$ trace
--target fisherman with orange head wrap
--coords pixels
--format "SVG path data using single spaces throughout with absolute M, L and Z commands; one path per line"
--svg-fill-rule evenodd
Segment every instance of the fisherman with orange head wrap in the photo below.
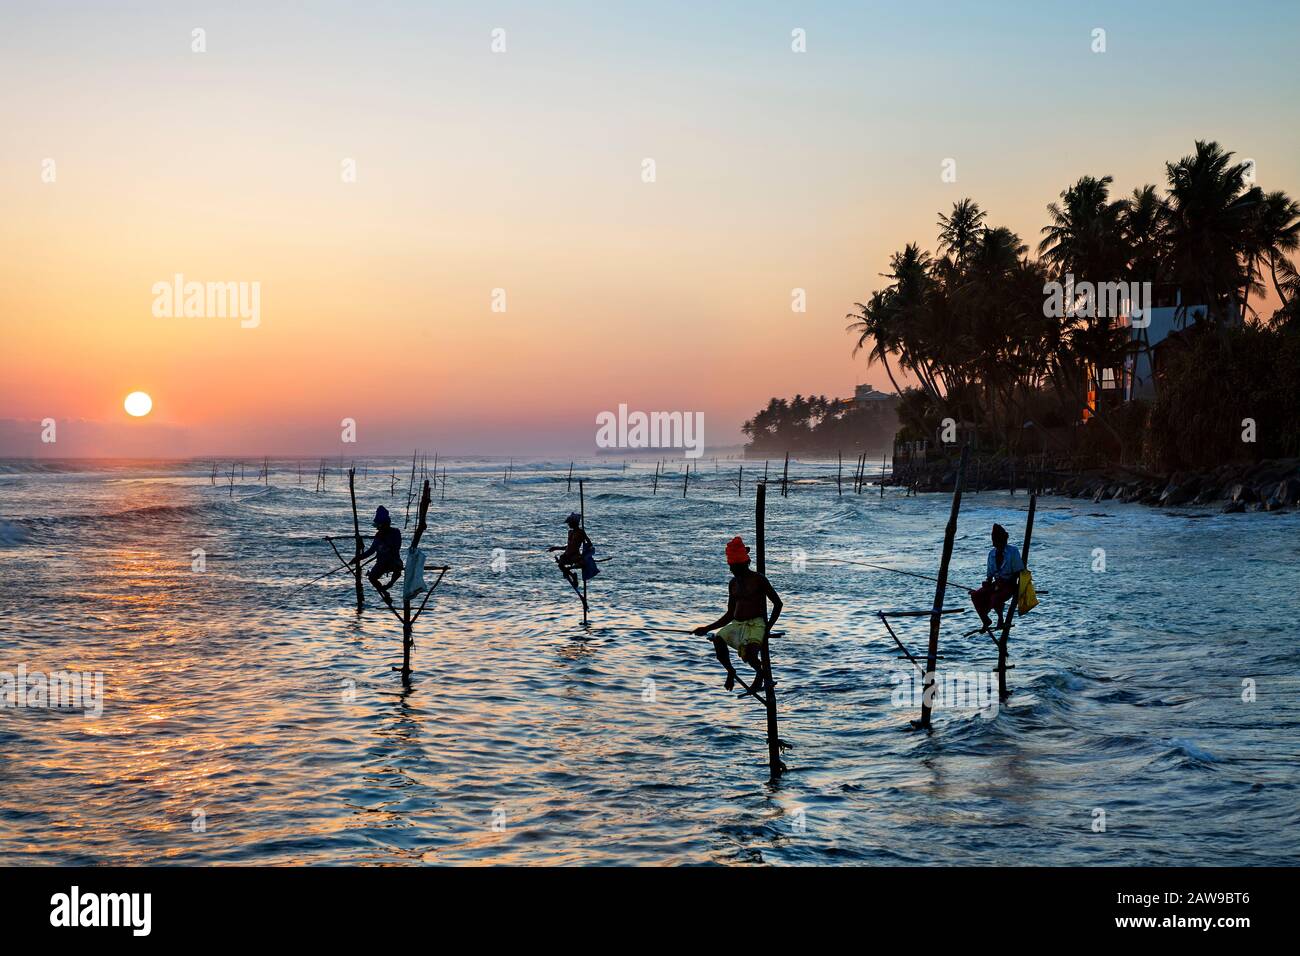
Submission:
M 692 632 L 698 636 L 706 636 L 711 632 L 716 632 L 712 639 L 718 659 L 727 671 L 725 688 L 732 691 L 738 678 L 727 648 L 733 649 L 757 674 L 761 674 L 760 651 L 764 637 L 776 622 L 784 603 L 765 577 L 751 569 L 749 550 L 738 535 L 727 543 L 725 552 L 727 561 L 733 576 L 729 583 L 729 599 L 726 613 L 711 625 L 698 627 Z M 770 620 L 766 613 L 766 604 L 769 599 L 773 603 Z

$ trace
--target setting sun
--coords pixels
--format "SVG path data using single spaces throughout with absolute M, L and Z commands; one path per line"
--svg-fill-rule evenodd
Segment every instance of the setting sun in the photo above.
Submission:
M 124 401 L 124 407 L 128 414 L 135 417 L 143 417 L 152 410 L 152 398 L 145 392 L 137 391 L 129 394 Z

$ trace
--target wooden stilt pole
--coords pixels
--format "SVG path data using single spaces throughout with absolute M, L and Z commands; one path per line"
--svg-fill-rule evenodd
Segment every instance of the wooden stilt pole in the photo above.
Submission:
M 654 477 L 653 494 L 657 496 L 657 487 L 659 479 L 660 469 L 660 462 L 656 460 L 656 465 Z
M 935 594 L 930 616 L 930 629 L 926 670 L 924 678 L 921 719 L 912 723 L 918 729 L 930 730 L 932 705 L 935 689 L 935 673 L 937 666 L 938 649 L 943 603 L 946 591 L 948 571 L 954 543 L 960 509 L 965 472 L 969 453 L 969 445 L 963 445 L 957 472 L 950 514 L 945 531 L 944 543 Z
M 349 490 L 354 528 L 354 560 L 355 590 L 358 614 L 364 610 L 364 593 L 362 581 L 362 561 L 363 543 L 359 528 L 359 521 L 355 491 L 355 467 L 348 471 Z
M 739 467 L 737 485 L 737 491 L 738 497 L 742 496 L 743 482 L 743 464 Z
M 690 474 L 690 467 L 688 463 L 685 469 L 683 487 L 683 498 L 687 497 L 688 486 Z
M 882 501 L 884 497 L 885 481 L 886 474 L 885 473 L 885 467 L 886 457 L 884 453 L 882 453 L 882 461 L 880 485 L 880 497 Z
M 783 473 L 781 488 L 782 497 L 786 497 L 787 495 L 789 463 L 789 452 L 787 451 L 785 455 L 785 459 Z
M 583 623 L 585 626 L 588 622 L 588 604 L 587 581 L 586 576 L 580 567 L 579 572 L 583 576 L 582 587 Z M 585 500 L 584 481 L 579 478 L 580 502 L 580 526 L 585 534 Z
M 779 733 L 775 686 L 772 674 L 768 633 L 766 628 L 761 648 L 762 677 L 764 683 L 770 777 L 774 781 L 786 767 L 780 759 L 781 747 Z M 766 483 L 759 483 L 756 489 L 756 570 L 760 575 L 765 574 L 765 499 Z M 766 598 L 764 598 L 764 617 L 767 618 Z
M 842 469 L 843 461 L 842 450 L 838 454 L 837 483 L 837 495 L 842 497 Z
M 567 492 L 571 492 L 572 481 L 573 467 L 573 462 L 571 461 L 568 473 L 568 477 L 566 489 Z
M 404 582 L 400 577 L 395 585 L 402 587 L 403 601 L 401 617 L 403 628 L 403 663 L 401 672 L 404 684 L 409 684 L 411 673 L 411 652 L 413 644 L 413 617 L 410 597 L 406 595 Z M 408 549 L 408 561 L 413 551 L 418 547 L 421 538 L 427 527 L 427 513 L 431 498 L 430 483 L 426 480 L 423 484 L 422 492 L 418 503 L 417 524 Z
M 998 675 L 1000 700 L 1005 701 L 1009 695 L 1006 672 L 1008 655 L 1009 633 L 1018 605 L 1019 583 L 1017 579 L 1017 593 L 1010 598 L 1008 608 L 1004 615 L 1004 620 L 998 644 Z M 1036 509 L 1037 494 L 1031 490 L 1029 507 L 1021 556 L 1024 567 L 1028 569 L 1028 558 Z

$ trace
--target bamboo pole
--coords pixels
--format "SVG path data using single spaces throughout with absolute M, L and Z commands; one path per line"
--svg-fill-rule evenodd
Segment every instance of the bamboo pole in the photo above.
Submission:
M 787 450 L 785 457 L 781 489 L 782 497 L 786 497 L 788 492 L 787 493 L 789 462 L 789 453 Z
M 571 492 L 573 469 L 573 462 L 571 461 L 568 473 L 568 477 L 566 489 L 566 492 Z
M 774 781 L 786 767 L 780 759 L 780 743 L 774 679 L 772 673 L 768 633 L 770 629 L 765 627 L 761 650 L 762 677 L 765 691 L 764 700 L 766 712 L 767 736 L 770 776 Z M 765 575 L 765 499 L 766 483 L 759 483 L 756 489 L 756 569 L 758 574 Z M 767 602 L 764 596 L 764 618 L 767 619 Z
M 882 460 L 880 486 L 880 497 L 883 502 L 884 498 L 885 482 L 886 475 L 885 468 L 886 456 L 882 451 Z
M 926 671 L 924 677 L 921 718 L 912 724 L 918 729 L 930 730 L 933 697 L 935 692 L 935 671 L 937 666 L 938 646 L 949 566 L 955 538 L 965 473 L 969 454 L 969 445 L 963 445 L 956 477 L 949 519 L 945 531 L 944 543 L 935 594 L 930 617 L 930 628 Z
M 998 675 L 1000 700 L 1005 701 L 1009 695 L 1007 681 L 1009 633 L 1018 605 L 1019 586 L 1009 602 L 1010 606 L 1006 612 L 998 646 Z M 1023 567 L 1028 570 L 1028 558 L 1036 509 L 1037 494 L 1031 491 L 1021 558 Z
M 739 467 L 737 483 L 737 493 L 738 497 L 742 496 L 743 482 L 743 464 Z
M 843 462 L 842 449 L 838 454 L 837 481 L 837 496 L 842 497 L 842 470 Z
M 660 462 L 656 461 L 656 465 L 654 477 L 653 495 L 657 496 L 657 487 L 659 479 L 660 469 Z
M 364 610 L 364 591 L 362 582 L 361 557 L 363 550 L 363 541 L 360 533 L 355 491 L 355 466 L 348 471 L 349 490 L 354 530 L 355 590 L 358 614 Z
M 690 474 L 690 468 L 688 463 L 684 473 L 683 486 L 683 498 L 687 498 L 687 493 Z

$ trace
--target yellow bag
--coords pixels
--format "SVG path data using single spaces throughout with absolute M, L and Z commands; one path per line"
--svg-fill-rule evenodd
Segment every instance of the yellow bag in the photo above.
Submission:
M 1019 614 L 1023 616 L 1039 604 L 1033 584 L 1031 572 L 1026 569 L 1020 574 L 1018 588 L 1018 600 L 1017 609 Z

